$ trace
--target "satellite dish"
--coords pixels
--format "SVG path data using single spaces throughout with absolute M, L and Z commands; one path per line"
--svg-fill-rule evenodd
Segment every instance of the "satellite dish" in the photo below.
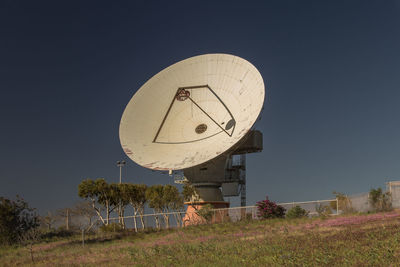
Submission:
M 120 127 L 120 139 L 122 147 L 127 156 L 140 165 L 147 168 L 157 170 L 183 170 L 210 161 L 232 148 L 249 132 L 256 120 L 263 106 L 265 90 L 263 80 L 257 69 L 249 62 L 239 57 L 227 54 L 207 54 L 189 58 L 176 63 L 166 68 L 147 81 L 134 95 L 128 104 L 122 116 Z

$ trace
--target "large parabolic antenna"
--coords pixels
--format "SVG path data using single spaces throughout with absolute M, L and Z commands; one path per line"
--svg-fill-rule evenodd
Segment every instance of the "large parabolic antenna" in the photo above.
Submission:
M 128 104 L 123 114 L 120 125 L 120 139 L 123 150 L 133 161 L 144 167 L 157 170 L 178 170 L 198 165 L 214 158 L 232 147 L 247 134 L 255 122 L 263 106 L 265 90 L 263 80 L 257 69 L 249 62 L 239 57 L 226 54 L 207 54 L 189 58 L 174 64 L 158 73 L 149 80 L 137 91 Z
M 227 54 L 207 54 L 189 58 L 176 63 L 159 72 L 144 84 L 134 95 L 128 104 L 123 114 L 120 125 L 120 139 L 123 150 L 136 163 L 147 168 L 157 170 L 183 170 L 187 179 L 199 190 L 201 202 L 224 202 L 219 188 L 226 180 L 229 161 L 238 148 L 251 133 L 251 129 L 259 115 L 263 105 L 265 92 L 263 80 L 258 70 L 249 62 L 239 57 Z M 259 151 L 263 148 L 261 139 L 261 148 L 250 151 L 242 150 L 241 154 Z

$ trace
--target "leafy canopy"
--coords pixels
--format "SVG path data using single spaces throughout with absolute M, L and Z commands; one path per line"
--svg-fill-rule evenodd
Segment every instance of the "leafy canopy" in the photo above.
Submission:
M 17 242 L 20 237 L 32 229 L 36 228 L 39 224 L 39 220 L 37 215 L 34 209 L 29 207 L 27 202 L 26 202 L 21 198 L 17 196 L 17 199 L 14 201 L 1 197 L 0 198 L 0 244 L 7 244 L 9 245 Z

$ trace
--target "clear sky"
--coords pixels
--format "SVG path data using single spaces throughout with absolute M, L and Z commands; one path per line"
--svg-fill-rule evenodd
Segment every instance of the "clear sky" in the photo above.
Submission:
M 128 163 L 124 170 L 124 181 L 149 184 L 173 183 L 171 177 L 139 167 L 125 156 L 120 146 L 118 132 L 121 115 L 130 98 L 143 83 L 165 67 L 191 56 L 207 53 L 230 53 L 246 59 L 257 67 L 264 79 L 268 93 L 262 117 L 255 127 L 264 133 L 264 152 L 248 156 L 248 205 L 253 204 L 268 194 L 272 200 L 284 202 L 331 198 L 334 190 L 349 194 L 365 192 L 390 180 L 400 180 L 400 0 L 350 1 L 180 1 L 34 1 L 2 0 L 0 7 L 0 196 L 13 197 L 18 193 L 41 212 L 69 206 L 78 200 L 77 186 L 85 178 L 105 178 L 110 182 L 117 182 L 119 173 L 115 161 L 125 159 Z M 232 199 L 233 205 L 239 201 Z

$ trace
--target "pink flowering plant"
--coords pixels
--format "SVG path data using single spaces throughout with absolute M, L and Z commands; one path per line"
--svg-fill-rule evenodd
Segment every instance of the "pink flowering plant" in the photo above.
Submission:
M 259 218 L 263 218 L 267 219 L 272 218 L 283 218 L 285 215 L 285 208 L 268 199 L 267 195 L 265 200 L 259 201 L 256 204 L 258 213 L 257 214 Z

